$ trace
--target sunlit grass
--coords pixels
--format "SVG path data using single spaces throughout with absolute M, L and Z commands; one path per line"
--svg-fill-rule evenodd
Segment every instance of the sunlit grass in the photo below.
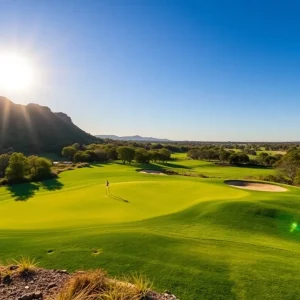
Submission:
M 289 187 L 287 192 L 279 193 L 256 192 L 231 188 L 223 183 L 225 179 L 235 176 L 242 177 L 247 174 L 247 169 L 234 168 L 235 173 L 226 167 L 220 167 L 204 162 L 183 160 L 171 162 L 178 165 L 175 170 L 190 170 L 197 173 L 199 167 L 221 173 L 222 177 L 205 179 L 196 177 L 146 175 L 136 172 L 139 166 L 125 166 L 121 164 L 96 165 L 91 167 L 61 173 L 58 182 L 15 186 L 9 190 L 5 188 L 0 188 L 0 252 L 2 261 L 23 255 L 37 258 L 42 267 L 65 269 L 69 271 L 101 268 L 107 270 L 110 275 L 121 279 L 123 274 L 144 274 L 147 279 L 136 280 L 137 290 L 144 291 L 150 288 L 153 281 L 153 289 L 161 291 L 169 290 L 180 298 L 189 300 L 200 299 L 199 295 L 204 299 L 270 299 L 274 300 L 289 299 L 296 299 L 299 294 L 300 235 L 298 230 L 291 231 L 292 223 L 300 224 L 300 189 Z M 111 184 L 111 193 L 117 197 L 108 197 L 105 193 L 105 183 L 108 179 Z M 106 290 L 106 299 L 113 299 L 116 290 L 112 287 Z M 17 196 L 28 195 L 25 201 L 17 201 Z M 252 169 L 259 174 L 260 170 Z

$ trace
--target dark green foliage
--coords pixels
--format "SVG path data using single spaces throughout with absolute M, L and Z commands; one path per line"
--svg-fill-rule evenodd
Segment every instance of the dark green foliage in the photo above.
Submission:
M 166 162 L 170 160 L 171 158 L 171 151 L 165 148 L 163 148 L 158 151 L 159 155 L 159 160 L 163 162 Z
M 0 178 L 3 178 L 5 176 L 5 172 L 9 164 L 9 160 L 10 156 L 7 154 L 4 154 L 0 155 Z
M 19 182 L 24 181 L 26 173 L 27 175 L 29 168 L 29 166 L 28 159 L 21 153 L 13 153 L 10 157 L 9 161 L 9 165 L 6 170 L 5 175 L 6 173 L 6 177 L 9 182 Z
M 108 160 L 109 156 L 109 152 L 108 154 L 104 149 L 100 148 L 96 148 L 94 152 L 97 158 L 96 160 L 99 161 L 104 161 Z
M 300 171 L 300 151 L 299 149 L 290 150 L 287 154 L 282 157 L 278 164 L 278 169 L 295 184 L 298 183 Z
M 68 147 L 64 147 L 62 150 L 62 156 L 68 158 L 69 160 L 73 160 L 75 154 L 77 150 L 72 146 L 66 146 Z
M 239 165 L 246 164 L 250 162 L 249 156 L 246 154 L 242 152 L 237 152 L 239 153 L 234 153 L 230 155 L 228 160 L 230 165 Z
M 60 113 L 53 113 L 48 107 L 44 107 L 36 104 L 30 104 L 26 106 L 16 105 L 6 98 L 0 96 L 0 132 L 2 133 L 0 141 L 0 150 L 12 147 L 16 151 L 21 151 L 25 153 L 56 152 L 60 151 L 64 146 L 74 144 L 72 143 L 88 144 L 98 140 L 96 137 L 88 134 L 73 124 L 71 119 L 66 114 Z
M 141 163 L 148 163 L 150 160 L 150 153 L 149 155 L 148 151 L 143 148 L 137 148 L 135 151 L 135 158 L 136 162 Z
M 86 151 L 78 151 L 74 156 L 74 161 L 77 162 L 86 162 L 90 161 L 90 156 L 88 152 Z
M 46 158 L 35 156 L 29 156 L 28 159 L 29 171 L 32 179 L 34 180 L 38 180 L 47 179 L 52 177 L 51 167 L 52 165 L 51 161 Z
M 118 158 L 123 161 L 124 165 L 125 163 L 126 162 L 131 163 L 134 158 L 135 154 L 135 150 L 131 147 L 124 146 L 117 148 Z
M 219 158 L 221 162 L 228 162 L 229 158 L 231 154 L 230 152 L 223 150 L 221 150 L 219 154 Z

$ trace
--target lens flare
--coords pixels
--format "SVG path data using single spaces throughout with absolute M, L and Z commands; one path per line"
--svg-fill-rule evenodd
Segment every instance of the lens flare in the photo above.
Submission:
M 25 89 L 29 87 L 33 83 L 34 77 L 34 71 L 29 61 L 24 57 L 15 54 L 9 53 L 10 54 L 4 53 L 0 53 L 0 88 L 8 90 L 16 90 Z
M 297 230 L 298 224 L 295 222 L 291 224 L 290 232 L 295 232 L 293 231 Z

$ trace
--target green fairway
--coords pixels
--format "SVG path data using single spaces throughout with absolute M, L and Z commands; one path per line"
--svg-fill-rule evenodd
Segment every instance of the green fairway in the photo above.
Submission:
M 136 172 L 137 167 L 118 164 L 96 165 L 90 167 L 62 173 L 57 180 L 49 180 L 42 183 L 32 183 L 0 188 L 0 248 L 1 262 L 27 254 L 36 258 L 43 267 L 73 270 L 95 268 L 103 268 L 113 275 L 120 276 L 141 271 L 154 281 L 154 287 L 159 290 L 170 290 L 181 299 L 300 299 L 299 275 L 300 257 L 300 231 L 295 223 L 300 222 L 300 189 L 288 187 L 288 191 L 283 193 L 262 192 L 243 190 L 225 185 L 224 179 L 258 176 L 263 172 L 270 174 L 274 170 L 215 166 L 213 163 L 188 160 L 178 154 L 178 160 L 162 166 L 175 170 L 209 175 L 213 178 L 178 176 L 163 176 Z M 110 180 L 110 194 L 106 196 L 105 181 Z M 162 167 L 158 165 L 149 168 Z

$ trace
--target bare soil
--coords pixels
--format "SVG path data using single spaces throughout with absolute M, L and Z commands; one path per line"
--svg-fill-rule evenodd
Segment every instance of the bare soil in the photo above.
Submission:
M 142 173 L 147 174 L 162 175 L 168 175 L 159 171 L 153 170 L 143 170 L 139 172 Z
M 256 182 L 237 180 L 229 180 L 224 182 L 230 186 L 243 189 L 258 191 L 275 192 L 283 192 L 287 191 L 287 189 L 279 186 L 265 183 Z
M 86 272 L 80 271 L 70 274 L 65 270 L 55 270 L 37 269 L 33 272 L 22 274 L 18 271 L 18 266 L 0 266 L 0 300 L 54 300 L 63 287 L 75 276 Z M 150 291 L 142 298 L 145 300 L 179 300 L 176 296 L 171 293 L 166 291 L 163 293 L 158 293 L 154 291 Z

